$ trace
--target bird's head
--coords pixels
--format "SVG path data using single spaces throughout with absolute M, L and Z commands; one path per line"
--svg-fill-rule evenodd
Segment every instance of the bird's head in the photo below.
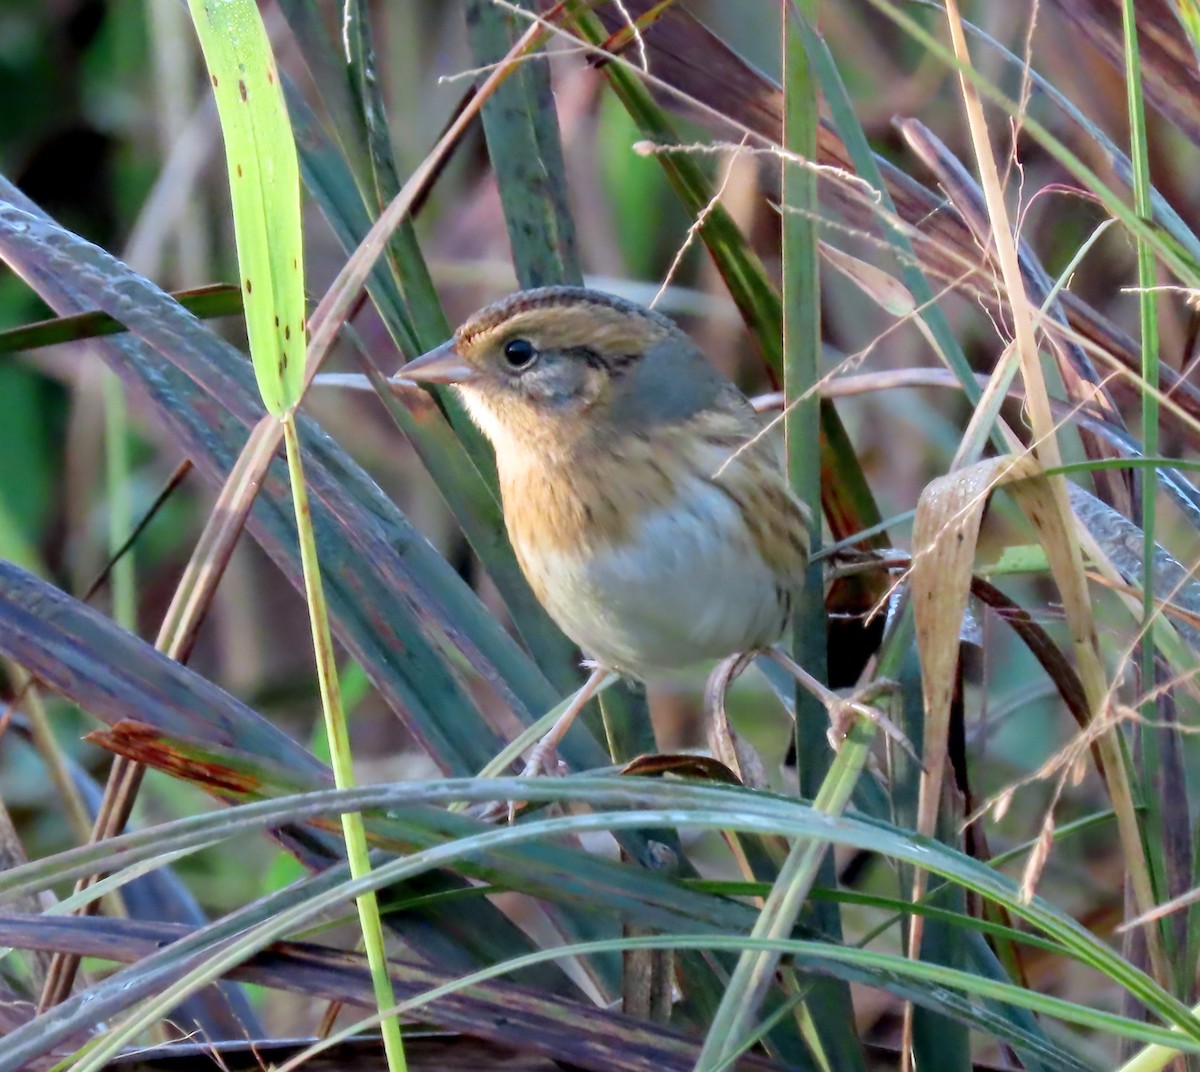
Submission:
M 500 454 L 509 444 L 551 450 L 587 439 L 603 441 L 619 434 L 642 434 L 658 426 L 683 420 L 713 402 L 725 381 L 674 322 L 658 313 L 618 297 L 583 288 L 549 287 L 519 292 L 482 309 L 466 320 L 447 343 L 407 364 L 398 375 L 411 381 L 455 384 L 472 415 Z

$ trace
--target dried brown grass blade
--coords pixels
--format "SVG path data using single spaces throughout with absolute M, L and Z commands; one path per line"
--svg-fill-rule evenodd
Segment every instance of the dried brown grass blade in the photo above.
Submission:
M 918 832 L 932 834 L 945 778 L 950 707 L 954 691 L 960 631 L 970 589 L 981 585 L 970 574 L 983 515 L 991 492 L 1006 486 L 1036 529 L 1057 580 L 1067 574 L 1075 531 L 1056 509 L 1049 480 L 1031 455 L 990 459 L 933 481 L 922 495 L 914 525 L 914 552 L 910 574 L 925 703 L 924 772 L 918 806 Z M 1031 649 L 1054 678 L 1070 710 L 1092 738 L 1092 747 L 1099 771 L 1105 779 L 1119 822 L 1123 809 L 1133 819 L 1132 800 L 1121 756 L 1106 720 L 1107 704 L 1098 704 L 1088 695 L 1086 681 L 1059 656 L 1052 660 L 1040 642 Z M 910 952 L 920 949 L 920 920 L 915 920 Z M 919 896 L 924 890 L 924 876 L 917 875 L 914 888 Z M 1037 875 L 1027 873 L 1026 883 L 1031 889 Z
M 930 835 L 933 831 L 947 766 L 947 736 L 959 656 L 959 639 L 971 589 L 974 558 L 982 520 L 991 492 L 998 486 L 1038 476 L 1041 469 L 1029 455 L 991 459 L 941 477 L 926 487 L 919 502 L 913 528 L 913 554 L 910 577 L 925 709 L 924 766 L 918 808 L 917 831 Z M 924 876 L 916 876 L 923 889 Z
M 960 75 L 960 87 L 990 224 L 990 243 L 994 243 L 1026 391 L 1026 402 L 1034 437 L 1033 454 L 1008 464 L 995 475 L 1006 483 L 1013 483 L 1016 497 L 1041 538 L 1061 596 L 1071 636 L 1073 650 L 1095 728 L 1102 728 L 1101 718 L 1108 706 L 1108 691 L 1102 663 L 1065 478 L 1045 475 L 1044 470 L 1061 466 L 1056 431 L 1034 331 L 1036 311 L 1027 293 L 981 100 L 971 81 Z M 1107 785 L 1117 820 L 1136 902 L 1143 912 L 1154 904 L 1153 889 L 1144 856 L 1130 786 L 1112 726 L 1099 736 L 1096 744 L 1104 758 Z M 947 0 L 944 8 L 956 59 L 967 67 L 971 62 L 957 0 Z M 1166 983 L 1170 976 L 1158 934 L 1152 929 L 1145 931 L 1152 965 L 1160 982 Z M 930 792 L 940 788 L 940 771 L 927 790 L 923 779 L 919 814 L 926 823 L 937 800 Z M 917 956 L 921 933 L 918 920 L 911 933 L 910 955 Z M 1023 481 L 1015 475 L 1023 468 L 1028 472 Z
M 706 729 L 710 750 L 715 758 L 734 772 L 742 783 L 753 788 L 765 788 L 768 783 L 765 765 L 755 749 L 735 731 L 728 717 L 725 701 L 726 693 L 732 683 L 750 664 L 752 659 L 744 654 L 730 657 L 718 664 L 708 678 L 705 689 Z
M 950 201 L 974 234 L 981 249 L 992 252 L 991 228 L 983 193 L 961 162 L 925 125 L 914 119 L 906 119 L 895 124 L 909 145 L 934 173 Z M 1047 328 L 1058 320 L 1065 328 L 1065 319 L 1055 301 L 1045 313 L 1040 307 L 1033 315 L 1033 323 L 1057 357 L 1057 365 L 1069 398 L 1076 403 L 1093 407 L 1123 430 L 1122 418 L 1104 382 L 1098 375 L 1084 349 L 1058 332 L 1048 332 Z M 1050 292 L 1049 277 L 1026 242 L 1017 236 L 1014 241 L 1022 281 L 1031 301 L 1044 307 Z M 1132 514 L 1132 483 L 1129 473 L 1118 470 L 1098 470 L 1094 478 L 1106 501 L 1128 515 Z M 1078 428 L 1078 435 L 1090 459 L 1110 459 L 1120 456 L 1113 445 L 1083 428 Z
M 890 273 L 874 265 L 853 256 L 822 240 L 820 244 L 821 253 L 827 262 L 853 283 L 885 311 L 898 318 L 908 317 L 915 313 L 917 305 L 910 291 Z

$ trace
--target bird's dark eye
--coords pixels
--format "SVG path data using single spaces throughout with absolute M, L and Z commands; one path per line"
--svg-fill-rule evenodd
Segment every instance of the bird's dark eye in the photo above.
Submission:
M 509 368 L 514 371 L 522 371 L 530 367 L 537 360 L 537 351 L 529 340 L 521 338 L 509 339 L 504 345 L 503 350 L 504 360 Z

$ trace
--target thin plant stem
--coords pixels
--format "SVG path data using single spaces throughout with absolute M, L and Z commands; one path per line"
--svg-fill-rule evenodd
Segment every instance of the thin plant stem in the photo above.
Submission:
M 1143 550 L 1142 597 L 1143 630 L 1139 646 L 1143 722 L 1140 731 L 1142 769 L 1141 786 L 1141 816 L 1146 858 L 1160 898 L 1168 897 L 1161 810 L 1154 792 L 1146 793 L 1148 787 L 1159 784 L 1161 757 L 1159 752 L 1154 630 L 1150 627 L 1158 615 L 1155 598 L 1157 470 L 1151 466 L 1143 470 L 1141 523 Z M 1141 394 L 1142 450 L 1148 456 L 1159 454 L 1159 407 L 1157 393 L 1159 385 L 1159 357 L 1154 254 L 1147 240 L 1138 236 L 1136 243 L 1141 353 L 1141 375 L 1145 388 Z M 1137 215 L 1148 222 L 1153 216 L 1140 57 L 1133 0 L 1123 0 L 1122 13 L 1134 202 Z M 1173 953 L 1174 930 L 1169 919 L 1158 924 L 1167 953 Z
M 104 417 L 105 455 L 108 513 L 108 534 L 109 552 L 114 555 L 123 547 L 133 524 L 127 415 L 122 385 L 116 374 L 106 369 L 101 375 Z M 136 613 L 134 551 L 130 548 L 113 563 L 110 577 L 113 619 L 129 631 L 136 632 Z
M 355 783 L 349 739 L 342 703 L 337 671 L 302 464 L 300 445 L 293 414 L 289 412 L 282 420 L 307 602 L 309 608 L 319 685 L 335 783 L 339 789 L 353 787 Z M 369 891 L 355 898 L 376 1001 L 381 1012 L 392 1008 L 396 1002 L 387 963 L 382 925 L 375 891 Z M 356 879 L 371 873 L 367 844 L 361 813 L 343 813 L 342 823 L 351 875 Z M 380 1022 L 390 1072 L 403 1072 L 407 1068 L 398 1018 L 388 1015 Z

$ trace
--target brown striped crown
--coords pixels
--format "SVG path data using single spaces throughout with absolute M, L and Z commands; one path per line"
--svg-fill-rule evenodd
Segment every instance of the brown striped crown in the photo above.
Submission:
M 539 348 L 567 352 L 584 349 L 607 355 L 633 355 L 643 353 L 657 342 L 680 331 L 672 321 L 660 314 L 615 296 L 583 288 L 556 286 L 519 292 L 485 307 L 462 324 L 455 334 L 455 349 L 467 360 L 485 353 L 495 345 L 510 338 L 530 338 Z

